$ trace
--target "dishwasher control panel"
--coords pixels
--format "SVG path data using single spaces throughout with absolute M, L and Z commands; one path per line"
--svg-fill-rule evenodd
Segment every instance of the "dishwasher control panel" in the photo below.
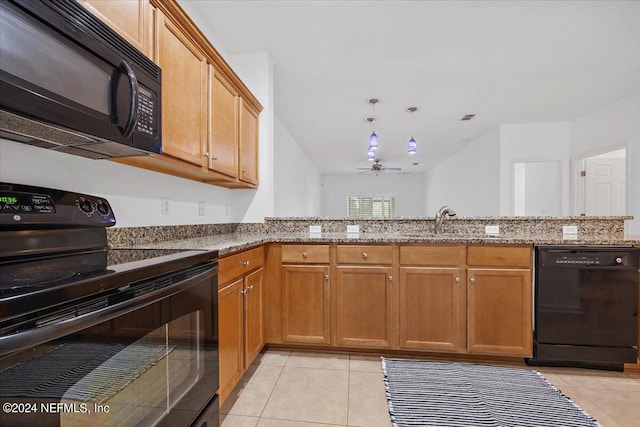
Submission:
M 625 247 L 577 247 L 575 248 L 546 246 L 542 251 L 538 250 L 539 263 L 544 266 L 551 267 L 571 267 L 575 268 L 588 267 L 631 267 L 636 268 L 638 265 L 638 258 L 637 249 Z

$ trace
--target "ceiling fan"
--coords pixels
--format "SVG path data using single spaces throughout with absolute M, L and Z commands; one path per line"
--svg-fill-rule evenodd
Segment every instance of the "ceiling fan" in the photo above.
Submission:
M 380 163 L 381 159 L 375 159 L 374 163 L 372 164 L 370 168 L 357 168 L 357 170 L 359 170 L 364 171 L 359 173 L 366 173 L 371 172 L 375 173 L 376 177 L 378 175 L 383 171 L 400 171 L 401 169 L 402 168 L 393 167 L 389 167 L 384 165 Z

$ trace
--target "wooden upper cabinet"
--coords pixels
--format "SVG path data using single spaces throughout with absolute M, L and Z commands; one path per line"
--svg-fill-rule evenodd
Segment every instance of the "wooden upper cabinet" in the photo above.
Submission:
M 259 161 L 258 157 L 259 125 L 259 120 L 258 113 L 247 103 L 242 98 L 240 101 L 240 170 L 239 180 L 254 186 L 258 185 Z
M 161 12 L 156 11 L 155 37 L 157 41 L 155 59 L 162 70 L 162 149 L 164 153 L 198 166 L 202 166 L 207 134 L 207 82 L 208 66 L 204 55 L 190 39 L 185 32 Z
M 211 65 L 209 65 L 209 127 L 208 150 L 208 168 L 233 178 L 238 178 L 238 169 L 239 97 L 237 92 L 224 76 Z
M 148 0 L 79 0 L 80 4 L 114 30 L 141 52 L 148 57 L 152 57 L 151 14 L 151 8 Z

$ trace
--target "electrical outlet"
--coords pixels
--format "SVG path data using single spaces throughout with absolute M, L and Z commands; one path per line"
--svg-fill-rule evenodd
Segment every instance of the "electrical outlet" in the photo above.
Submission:
M 499 230 L 499 226 L 497 225 L 488 225 L 486 226 L 485 227 L 485 234 L 494 235 L 498 235 L 500 231 Z
M 205 216 L 205 202 L 203 201 L 199 201 L 198 204 L 198 212 L 199 216 Z
M 347 233 L 359 233 L 359 225 L 347 225 Z
M 574 235 L 578 234 L 578 227 L 576 226 L 563 226 L 562 229 L 563 230 L 563 234 L 570 234 Z
M 169 198 L 165 197 L 162 197 L 161 200 L 161 214 L 164 215 L 169 215 L 169 206 L 170 208 Z
M 321 226 L 319 225 L 313 225 L 309 226 L 309 233 L 312 234 L 317 234 L 321 233 Z

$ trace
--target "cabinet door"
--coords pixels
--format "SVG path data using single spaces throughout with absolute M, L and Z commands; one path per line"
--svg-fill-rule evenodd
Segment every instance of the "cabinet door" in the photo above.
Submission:
M 239 117 L 238 108 L 239 98 L 237 93 L 223 75 L 209 65 L 209 101 L 210 109 L 208 160 L 208 168 L 236 179 L 238 176 L 238 127 Z
M 364 347 L 386 348 L 391 346 L 392 340 L 392 306 L 393 284 L 391 267 L 339 267 L 337 268 L 336 289 L 336 337 L 338 345 Z
M 203 166 L 207 132 L 207 63 L 203 54 L 190 40 L 181 29 L 157 10 L 156 29 L 156 53 L 155 60 L 162 69 L 162 113 L 163 153 L 199 166 Z
M 262 349 L 264 345 L 263 310 L 264 280 L 264 271 L 262 268 L 244 277 L 245 295 L 245 311 L 244 315 L 245 321 L 245 370 L 250 365 L 258 354 Z
M 222 288 L 218 293 L 219 363 L 219 380 L 220 400 L 224 401 L 240 378 L 243 373 L 243 288 L 244 283 L 242 278 Z
M 461 347 L 461 329 L 464 330 L 462 311 L 465 307 L 463 303 L 461 289 L 464 284 L 460 269 L 454 268 L 400 267 L 400 347 L 407 349 L 417 349 L 441 351 L 459 351 Z
M 100 0 L 79 0 L 79 3 L 114 30 L 125 39 L 146 56 L 151 57 L 152 53 L 151 46 L 151 30 L 150 5 L 148 0 L 112 0 L 108 1 Z
M 241 99 L 240 118 L 240 180 L 257 186 L 258 182 L 258 132 L 259 128 L 258 113 L 254 111 L 245 103 Z
M 532 353 L 532 302 L 531 269 L 468 269 L 468 351 L 471 353 L 509 355 L 530 357 Z
M 285 265 L 282 269 L 282 338 L 284 342 L 312 344 L 330 344 L 330 305 L 329 266 Z

